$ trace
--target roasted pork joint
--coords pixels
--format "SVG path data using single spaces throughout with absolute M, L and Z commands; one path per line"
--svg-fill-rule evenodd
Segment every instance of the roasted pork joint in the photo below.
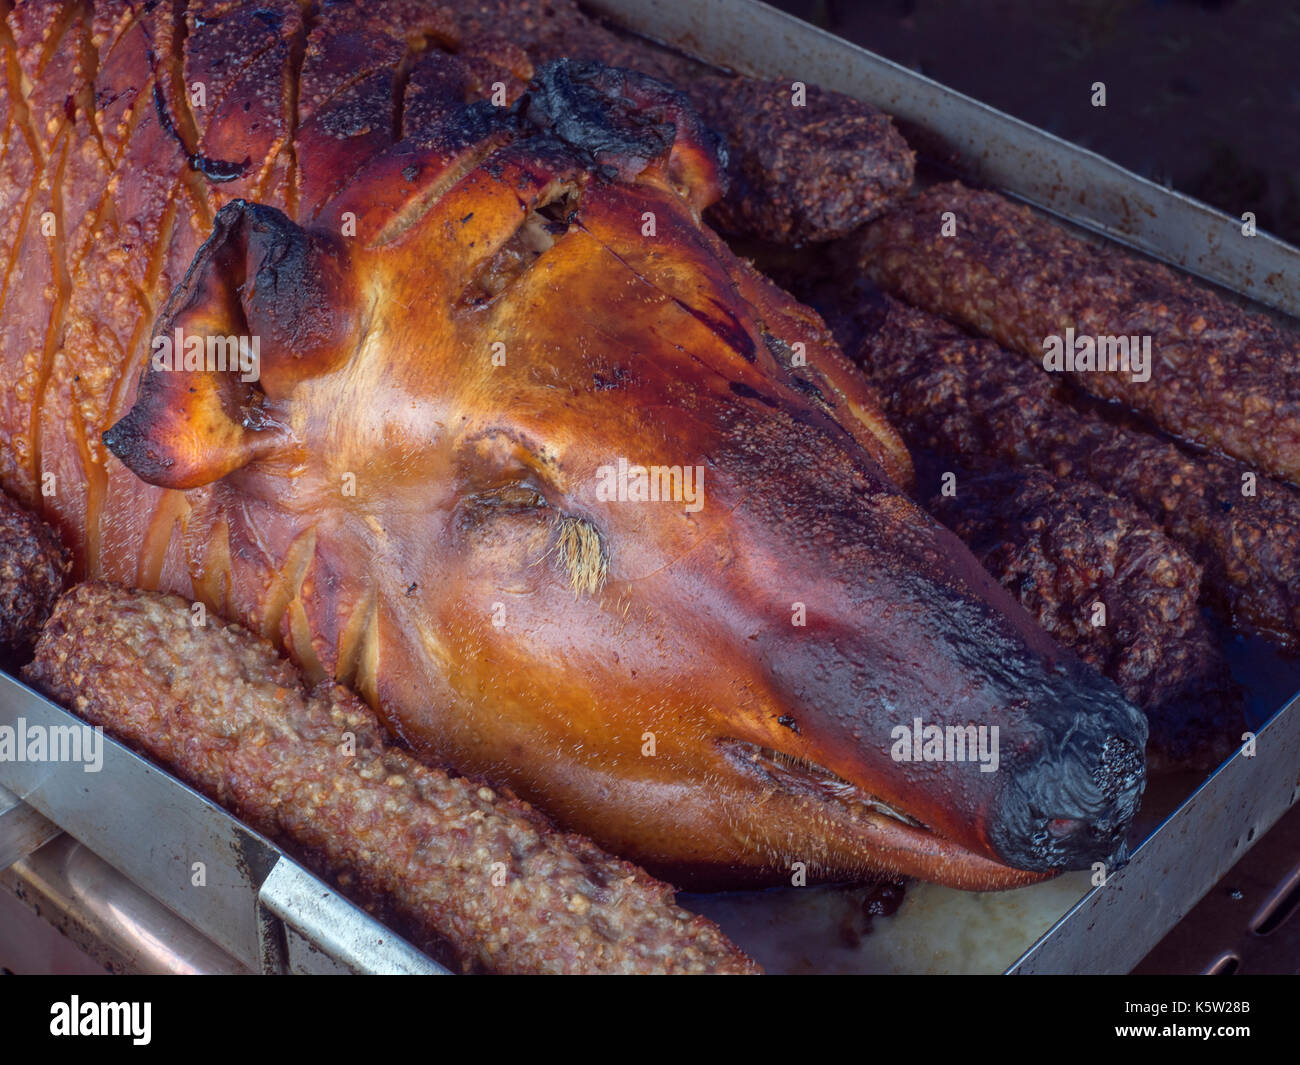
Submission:
M 294 668 L 250 632 L 215 619 L 196 628 L 190 602 L 90 582 L 76 587 L 61 600 L 40 642 L 26 677 L 91 723 L 147 754 L 263 832 L 307 857 L 362 902 L 393 916 L 428 949 L 466 970 L 505 973 L 744 973 L 760 971 L 710 922 L 674 905 L 672 888 L 577 836 L 560 834 L 534 809 L 489 787 L 421 764 L 391 743 L 374 714 L 356 696 L 329 682 L 309 691 Z
M 9 473 L 24 486 L 49 465 L 74 487 L 47 502 L 89 575 L 187 596 L 277 642 L 308 676 L 350 686 L 421 756 L 515 791 L 567 827 L 680 882 L 787 883 L 794 862 L 819 879 L 905 874 L 978 889 L 1009 886 L 1119 857 L 1144 784 L 1145 720 L 1114 686 L 1054 642 L 906 492 L 912 462 L 871 391 L 813 314 L 737 258 L 700 220 L 719 192 L 719 146 L 679 91 L 642 74 L 564 58 L 527 68 L 511 50 L 461 39 L 424 5 L 385 5 L 387 22 L 353 5 L 322 6 L 296 51 L 298 7 L 228 4 L 184 11 L 183 55 L 163 54 L 158 70 L 210 86 L 192 146 L 157 136 L 158 108 L 142 108 L 123 154 L 133 168 L 105 175 L 116 206 L 54 248 L 65 274 L 87 280 L 82 246 L 128 248 L 134 290 L 97 301 L 6 303 L 0 325 L 80 339 L 55 346 L 41 387 L 3 409 L 0 431 L 43 441 Z M 1001 745 L 996 773 L 973 761 L 906 763 L 891 757 L 893 732 L 919 718 L 934 728 L 997 727 Z M 105 70 L 149 84 L 148 48 L 180 8 L 124 11 L 110 62 L 73 67 L 74 102 L 108 98 L 84 79 Z M 151 338 L 260 338 L 257 374 L 152 362 Z M 618 465 L 704 470 L 702 497 L 649 500 L 598 491 Z M 191 168 L 192 153 L 248 165 L 220 183 Z M 405 63 L 408 107 L 393 108 Z M 27 349 L 5 346 L 0 356 L 15 367 Z M 281 113 L 286 85 L 301 105 Z

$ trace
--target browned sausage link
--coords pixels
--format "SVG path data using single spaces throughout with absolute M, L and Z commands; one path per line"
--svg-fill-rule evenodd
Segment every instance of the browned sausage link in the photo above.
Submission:
M 810 85 L 803 88 L 804 98 L 797 107 L 791 81 L 709 78 L 691 83 L 688 95 L 707 121 L 724 135 L 729 150 L 727 195 L 706 214 L 711 224 L 725 232 L 787 245 L 824 241 L 846 235 L 887 208 L 911 188 L 915 156 L 887 115 L 853 98 Z
M 1016 356 L 990 341 L 971 337 L 944 320 L 877 293 L 858 292 L 849 318 L 827 305 L 827 314 L 846 349 L 857 358 L 881 397 L 888 415 L 913 449 L 1019 465 L 1041 464 L 1058 475 L 1085 478 L 1139 507 L 1203 567 L 1207 598 L 1240 631 L 1261 634 L 1294 646 L 1300 633 L 1300 492 L 1290 485 L 1259 476 L 1254 495 L 1243 495 L 1243 466 L 1211 455 L 1189 456 L 1171 442 L 1080 410 L 1066 402 L 1066 391 L 1051 375 L 1027 369 Z
M 71 567 L 71 558 L 58 536 L 50 527 L 0 492 L 0 659 L 25 660 L 54 604 L 66 585 Z
M 862 249 L 862 265 L 873 278 L 918 306 L 946 315 L 1042 364 L 1046 337 L 1065 337 L 1068 327 L 1079 337 L 1151 338 L 1150 380 L 1135 381 L 1131 372 L 1078 371 L 1069 376 L 1076 386 L 1100 398 L 1119 401 L 1144 414 L 1175 436 L 1222 452 L 1271 475 L 1300 484 L 1300 337 L 1260 314 L 1248 312 L 1159 265 L 1086 242 L 996 193 L 972 190 L 955 183 L 934 187 L 868 227 Z M 943 213 L 952 212 L 956 235 L 943 237 Z
M 1224 760 L 1244 730 L 1242 698 L 1198 605 L 1202 569 L 1138 509 L 1087 482 L 1057 477 L 1041 468 L 1027 467 L 958 476 L 952 493 L 935 495 L 929 508 L 967 543 L 988 571 L 1019 600 L 1048 632 L 1118 684 L 1127 697 L 1145 711 L 1151 726 L 1147 750 L 1150 771 L 1210 767 Z
M 187 601 L 90 582 L 76 587 L 61 599 L 38 644 L 28 678 L 81 716 L 157 760 L 264 833 L 316 859 L 351 895 L 390 910 L 440 947 L 449 943 L 465 969 L 518 973 L 757 972 L 758 968 L 709 921 L 675 906 L 672 889 L 631 864 L 611 857 L 583 837 L 558 833 L 538 812 L 520 801 L 422 764 L 389 744 L 375 714 L 349 692 L 328 683 L 308 693 L 294 667 L 242 628 L 212 620 L 196 629 Z

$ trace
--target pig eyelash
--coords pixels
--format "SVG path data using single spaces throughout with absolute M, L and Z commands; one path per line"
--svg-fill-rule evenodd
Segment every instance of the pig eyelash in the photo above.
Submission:
M 599 530 L 589 520 L 561 513 L 554 522 L 554 551 L 558 566 L 567 573 L 568 579 L 575 596 L 584 593 L 591 595 L 598 593 L 604 585 L 608 570 L 608 553 Z

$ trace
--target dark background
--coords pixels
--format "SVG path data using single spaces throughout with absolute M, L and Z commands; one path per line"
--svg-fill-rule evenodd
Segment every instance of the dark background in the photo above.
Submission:
M 768 0 L 780 8 L 988 104 L 1099 153 L 1140 174 L 1208 202 L 1234 216 L 1253 210 L 1259 227 L 1300 245 L 1300 0 Z M 1107 107 L 1091 106 L 1091 84 L 1106 83 Z

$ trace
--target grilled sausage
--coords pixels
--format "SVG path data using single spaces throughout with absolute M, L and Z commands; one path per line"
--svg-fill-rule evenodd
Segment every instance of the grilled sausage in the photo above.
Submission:
M 1101 338 L 1117 338 L 1129 343 L 1150 336 L 1151 364 L 1147 381 L 1140 373 L 1082 368 L 1070 374 L 1072 384 L 1098 398 L 1123 402 L 1178 438 L 1221 452 L 1274 477 L 1300 484 L 1300 337 L 1260 314 L 1241 309 L 1163 266 L 1084 241 L 1000 195 L 951 183 L 934 187 L 869 226 L 862 241 L 861 265 L 872 278 L 916 305 L 947 316 L 1042 364 L 1047 337 L 1067 338 L 1066 330 L 1094 340 L 1094 357 L 1101 359 Z M 955 235 L 943 236 L 943 213 L 954 215 Z M 1107 342 L 1107 365 L 1117 350 Z
M 1159 509 L 1150 514 L 1079 476 L 1077 446 L 1118 433 L 1138 469 L 1176 461 L 1176 449 L 1137 431 L 1119 430 L 1076 412 L 1044 373 L 1028 372 L 995 343 L 972 338 L 947 322 L 872 290 L 867 282 L 847 297 L 841 284 L 814 292 L 845 348 L 856 355 L 918 463 L 919 481 L 932 493 L 928 507 L 969 545 L 983 564 L 1051 634 L 1112 679 L 1149 717 L 1148 762 L 1153 771 L 1217 765 L 1243 732 L 1243 697 L 1198 605 L 1205 551 L 1183 546 L 1162 529 Z M 1232 549 L 1233 538 L 1213 511 L 1200 514 L 1211 548 Z M 951 494 L 933 490 L 943 472 L 958 472 Z M 1191 502 L 1197 480 L 1170 471 Z M 1121 471 L 1097 463 L 1096 477 L 1109 473 L 1131 490 Z M 1248 599 L 1257 589 L 1220 584 Z M 1273 590 L 1279 598 L 1288 594 L 1280 574 Z M 1097 602 L 1107 608 L 1103 624 L 1095 624 Z M 1290 488 L 1274 484 L 1270 490 L 1285 496 Z M 1052 473 L 1035 464 L 1057 464 Z M 1011 468 L 992 469 L 996 460 Z
M 67 583 L 72 559 L 58 536 L 50 527 L 0 492 L 0 660 L 24 660 L 34 644 L 41 628 Z
M 1023 365 L 1018 357 L 991 341 L 972 337 L 951 324 L 867 287 L 835 297 L 846 301 L 837 307 L 816 296 L 845 349 L 856 357 L 879 392 L 887 412 L 912 447 L 968 459 L 980 458 L 1015 465 L 1041 465 L 1058 476 L 1083 478 L 1136 505 L 1203 568 L 1206 598 L 1238 630 L 1295 646 L 1300 633 L 1300 491 L 1286 483 L 1255 475 L 1235 462 L 1208 454 L 1190 455 L 1175 444 L 1124 421 L 1077 407 L 1060 379 Z
M 953 493 L 935 495 L 929 508 L 970 546 L 987 570 L 1020 601 L 1049 633 L 1117 683 L 1126 696 L 1145 711 L 1151 727 L 1147 749 L 1149 771 L 1214 767 L 1228 755 L 1245 729 L 1242 695 L 1198 605 L 1202 568 L 1138 509 L 1091 484 L 1031 467 L 956 477 Z
M 722 133 L 729 147 L 727 194 L 706 214 L 710 223 L 726 233 L 788 245 L 827 241 L 847 234 L 884 211 L 911 188 L 915 156 L 886 114 L 846 95 L 806 85 L 804 103 L 794 107 L 790 81 L 715 78 L 695 82 L 691 98 L 708 122 Z

